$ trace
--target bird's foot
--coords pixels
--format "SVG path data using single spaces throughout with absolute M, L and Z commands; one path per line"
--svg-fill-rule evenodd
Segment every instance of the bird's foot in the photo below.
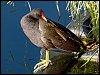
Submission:
M 50 64 L 49 63 L 51 64 L 51 60 L 45 61 L 47 60 L 39 59 L 42 61 L 40 62 L 35 65 L 33 73 L 35 73 L 40 70 L 44 70 L 42 69 L 48 68 L 46 67 Z

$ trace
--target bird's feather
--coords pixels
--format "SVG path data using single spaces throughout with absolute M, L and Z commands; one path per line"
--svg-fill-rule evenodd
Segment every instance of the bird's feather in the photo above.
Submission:
M 46 18 L 49 20 L 47 21 L 51 23 L 56 26 L 54 27 L 57 28 L 56 30 L 59 35 L 62 36 L 62 37 L 65 41 L 65 38 L 68 38 L 75 42 L 80 43 L 78 44 L 84 48 L 82 49 L 86 49 L 86 48 L 81 40 L 72 32 L 68 29 L 62 25 L 56 22 L 52 21 L 53 20 Z M 60 27 L 60 32 L 59 30 Z M 66 35 L 65 36 L 65 34 L 66 34 Z

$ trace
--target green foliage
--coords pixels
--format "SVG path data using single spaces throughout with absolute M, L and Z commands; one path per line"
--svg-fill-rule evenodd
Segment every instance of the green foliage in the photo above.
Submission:
M 80 61 L 75 65 L 74 66 L 70 71 L 71 71 L 71 74 L 99 74 L 99 63 L 94 62 L 90 62 L 86 64 L 86 65 L 81 68 L 81 65 L 85 63 L 86 61 L 83 60 L 82 62 L 82 60 Z
M 66 1 L 67 4 L 66 9 L 71 12 L 69 13 L 72 15 L 68 16 L 72 18 L 72 20 L 74 20 L 78 19 L 79 24 L 77 25 L 80 31 L 80 17 L 82 14 L 83 12 L 85 16 L 87 11 L 90 13 L 91 18 L 91 22 L 93 26 L 92 29 L 88 34 L 88 36 L 91 36 L 90 32 L 92 32 L 94 36 L 95 37 L 97 42 L 99 42 L 99 1 Z M 98 74 L 99 72 L 99 65 L 95 62 L 90 61 L 90 58 L 88 61 L 84 61 L 84 60 L 79 61 L 77 65 L 73 65 L 75 66 L 71 69 L 71 74 Z M 93 38 L 87 38 L 86 41 L 87 43 L 93 40 Z
M 98 42 L 99 42 L 99 1 L 65 1 L 67 2 L 67 7 L 66 8 L 69 12 L 70 10 L 71 16 L 69 17 L 72 17 L 72 20 L 76 19 L 77 17 L 81 17 L 77 15 L 82 14 L 83 11 L 84 15 L 85 15 L 88 10 L 92 19 L 91 22 L 93 25 L 92 30 L 90 32 L 92 31 Z M 79 21 L 79 23 L 80 23 L 80 22 Z M 79 26 L 79 25 L 78 24 L 78 26 Z
M 90 1 L 88 4 L 85 0 L 85 4 L 87 8 L 88 11 L 89 9 L 92 20 L 91 21 L 93 25 L 92 30 L 92 31 L 94 34 L 98 42 L 99 40 L 99 2 L 94 1 Z

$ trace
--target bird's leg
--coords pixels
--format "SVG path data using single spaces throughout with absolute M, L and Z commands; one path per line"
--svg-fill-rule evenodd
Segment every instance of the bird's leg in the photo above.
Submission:
M 49 64 L 49 50 L 46 50 L 46 60 L 45 58 L 46 62 L 46 67 L 45 65 L 44 70 Z
M 49 60 L 49 50 L 46 50 L 46 57 L 44 61 L 42 58 L 42 61 L 36 64 L 34 68 L 35 69 L 33 73 L 35 73 L 39 70 L 44 70 L 42 69 L 48 68 L 46 67 L 50 64 L 48 63 L 52 61 Z

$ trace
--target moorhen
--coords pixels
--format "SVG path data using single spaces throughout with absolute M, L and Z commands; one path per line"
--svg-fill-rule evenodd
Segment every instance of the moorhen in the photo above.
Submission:
M 39 69 L 41 68 L 44 69 L 47 67 L 50 61 L 49 58 L 49 50 L 52 48 L 60 49 L 66 51 L 76 52 L 80 52 L 80 49 L 84 49 L 85 50 L 86 48 L 81 40 L 73 33 L 68 29 L 62 25 L 51 20 L 44 16 L 44 13 L 42 9 L 36 8 L 34 9 L 29 13 L 24 16 L 23 17 L 21 20 L 21 26 L 23 30 L 26 35 L 30 40 L 33 44 L 37 46 L 45 49 L 46 51 L 46 59 L 41 62 L 37 64 L 36 65 L 34 68 L 35 68 L 35 69 L 34 73 L 35 72 Z M 37 65 L 39 67 L 36 69 Z

